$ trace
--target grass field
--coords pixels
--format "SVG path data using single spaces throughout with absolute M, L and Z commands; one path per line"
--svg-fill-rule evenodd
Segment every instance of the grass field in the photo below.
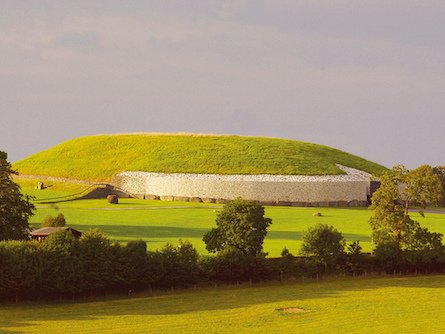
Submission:
M 425 276 L 421 277 L 395 277 L 332 279 L 324 281 L 298 282 L 281 285 L 275 284 L 220 288 L 195 291 L 191 290 L 152 295 L 135 294 L 130 297 L 115 299 L 109 298 L 71 302 L 31 303 L 0 305 L 0 333 L 7 333 L 374 333 L 443 333 L 445 326 L 445 315 L 443 303 L 445 296 L 445 276 Z M 279 310 L 293 308 L 309 311 L 292 313 Z
M 80 200 L 60 203 L 53 205 L 45 205 L 37 204 L 38 208 L 35 216 L 31 217 L 30 226 L 39 227 L 44 218 L 49 215 L 55 216 L 60 212 L 64 214 L 68 226 L 83 231 L 98 227 L 113 241 L 127 242 L 128 240 L 141 238 L 147 242 L 148 249 L 153 250 L 160 249 L 167 241 L 176 245 L 179 239 L 190 241 L 200 254 L 208 254 L 201 237 L 209 230 L 215 226 L 216 212 L 221 206 L 214 204 L 183 202 L 152 201 L 133 199 L 120 199 L 120 204 L 114 206 L 107 203 L 106 199 Z M 269 229 L 264 244 L 264 251 L 273 257 L 278 257 L 285 246 L 296 256 L 302 241 L 302 231 L 320 222 L 333 226 L 343 233 L 348 242 L 359 240 L 364 251 L 371 251 L 371 230 L 367 221 L 372 213 L 366 208 L 307 208 L 285 207 L 266 207 L 266 216 L 272 218 L 273 222 Z M 431 231 L 438 232 L 445 234 L 445 215 L 435 214 L 427 214 L 424 219 L 417 213 L 412 213 L 412 218 L 417 220 Z M 23 188 L 24 192 L 35 195 L 39 199 L 46 198 L 55 194 L 52 187 L 41 191 L 27 188 Z M 323 217 L 315 217 L 311 215 L 315 212 L 321 212 Z M 64 190 L 61 184 L 59 189 Z
M 122 171 L 136 171 L 178 173 L 233 174 L 296 174 L 311 175 L 344 174 L 335 164 L 336 163 L 366 171 L 370 173 L 379 174 L 386 170 L 384 167 L 353 155 L 329 147 L 289 140 L 271 138 L 180 134 L 175 135 L 145 134 L 130 134 L 126 135 L 102 135 L 77 138 L 60 144 L 50 149 L 33 155 L 13 164 L 13 168 L 24 174 L 42 175 L 99 181 L 109 181 L 113 175 Z

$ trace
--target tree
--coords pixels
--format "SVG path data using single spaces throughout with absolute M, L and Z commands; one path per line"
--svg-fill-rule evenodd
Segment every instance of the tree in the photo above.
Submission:
M 345 240 L 342 234 L 332 226 L 329 226 L 325 224 L 318 223 L 313 227 L 309 227 L 307 231 L 303 231 L 303 243 L 300 250 L 300 254 L 307 256 L 314 256 L 320 263 L 324 264 L 326 270 L 329 265 L 335 264 L 336 260 L 344 254 Z
M 203 240 L 206 244 L 206 249 L 210 252 L 220 251 L 232 248 L 239 250 L 246 255 L 250 255 L 257 256 L 262 255 L 262 247 L 264 239 L 267 233 L 267 228 L 272 222 L 270 218 L 264 217 L 264 207 L 260 204 L 254 201 L 238 198 L 225 205 L 223 209 L 218 214 L 216 221 L 217 227 L 208 232 L 204 235 Z
M 41 227 L 63 227 L 66 225 L 66 221 L 64 215 L 61 213 L 59 213 L 56 217 L 52 217 L 50 214 L 49 216 L 45 217 L 41 225 L 43 226 Z
M 147 247 L 146 242 L 141 239 L 136 240 L 129 240 L 126 246 L 122 250 L 121 255 L 122 262 L 120 265 L 123 271 L 121 275 L 122 279 L 129 288 L 141 288 L 149 286 L 152 280 L 150 273 L 147 251 Z
M 40 263 L 39 269 L 41 270 L 41 281 L 44 282 L 45 288 L 40 288 L 35 290 L 45 291 L 45 294 L 54 296 L 67 294 L 71 295 L 81 291 L 82 285 L 78 283 L 83 280 L 82 273 L 82 263 L 80 258 L 79 242 L 69 230 L 58 230 L 47 237 L 41 242 L 39 242 L 38 247 Z
M 433 168 L 433 171 L 438 177 L 441 182 L 442 186 L 442 198 L 439 203 L 439 204 L 441 207 L 445 207 L 445 166 L 437 166 Z
M 442 199 L 443 190 L 442 183 L 438 175 L 434 171 L 432 167 L 428 165 L 421 166 L 411 171 L 407 170 L 402 164 L 394 168 L 398 182 L 404 184 L 404 188 L 402 192 L 403 199 L 405 202 L 405 215 L 407 214 L 409 205 L 412 203 L 421 206 L 424 210 L 427 205 L 438 205 Z
M 99 228 L 96 228 L 83 233 L 81 238 L 79 240 L 79 245 L 81 256 L 83 279 L 82 277 L 81 284 L 84 291 L 100 291 L 106 288 L 114 278 L 112 252 L 113 250 L 110 242 L 107 236 L 102 233 Z
M 201 265 L 211 281 L 215 280 L 225 282 L 243 282 L 251 280 L 256 281 L 267 279 L 267 277 L 271 277 L 268 264 L 271 263 L 263 256 L 247 256 L 243 251 L 233 247 L 228 247 L 221 251 L 215 256 L 210 256 L 201 260 Z
M 420 212 L 423 216 L 423 209 L 428 205 L 436 204 L 441 200 L 443 189 L 439 177 L 435 174 L 430 166 L 425 165 L 411 171 L 406 170 L 404 166 L 400 165 L 393 168 L 391 172 L 385 173 L 380 177 L 381 185 L 379 189 L 373 194 L 371 209 L 374 209 L 374 213 L 369 222 L 373 231 L 373 239 L 376 244 L 384 242 L 394 242 L 396 249 L 400 249 L 404 246 L 408 247 L 412 240 L 414 233 L 420 228 L 420 224 L 411 219 L 408 212 L 410 204 L 415 204 L 422 207 Z
M 34 205 L 30 203 L 31 197 L 27 195 L 23 195 L 20 190 L 20 186 L 13 181 L 11 176 L 18 173 L 12 169 L 11 165 L 7 160 L 7 153 L 0 150 L 0 240 L 4 240 L 13 239 L 18 240 L 27 238 L 27 233 L 26 229 L 29 228 L 28 222 L 30 217 L 34 214 L 35 209 Z
M 162 247 L 158 254 L 161 260 L 163 271 L 163 276 L 159 283 L 161 285 L 165 287 L 175 286 L 179 286 L 183 287 L 197 283 L 199 272 L 198 260 L 199 256 L 197 251 L 190 242 L 187 241 L 183 242 L 180 238 L 178 247 L 168 243 Z

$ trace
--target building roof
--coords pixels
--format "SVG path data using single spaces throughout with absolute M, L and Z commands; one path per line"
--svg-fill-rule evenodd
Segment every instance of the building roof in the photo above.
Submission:
M 32 231 L 30 234 L 31 236 L 36 237 L 44 237 L 48 236 L 53 233 L 60 230 L 68 230 L 72 232 L 76 237 L 77 235 L 75 234 L 81 235 L 81 232 L 73 229 L 69 227 L 45 227 L 40 229 Z

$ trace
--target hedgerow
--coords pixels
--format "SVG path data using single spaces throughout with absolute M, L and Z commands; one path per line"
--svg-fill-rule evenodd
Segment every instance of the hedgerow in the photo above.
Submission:
M 338 257 L 327 267 L 315 257 L 296 257 L 287 252 L 281 258 L 269 258 L 249 255 L 230 249 L 213 256 L 199 256 L 194 247 L 187 241 L 180 241 L 178 245 L 167 244 L 158 251 L 147 251 L 145 241 L 139 240 L 130 241 L 124 247 L 118 243 L 112 243 L 99 230 L 95 229 L 85 233 L 80 239 L 75 239 L 69 231 L 58 231 L 41 242 L 33 241 L 0 241 L 0 300 L 35 300 L 45 298 L 72 298 L 118 292 L 138 291 L 152 289 L 165 289 L 189 287 L 194 285 L 225 284 L 250 281 L 262 281 L 295 278 L 314 277 L 321 275 L 358 275 L 367 272 L 405 273 L 424 272 L 443 272 L 445 268 L 445 252 L 414 251 L 378 252 L 373 258 L 369 254 L 357 253 L 345 253 Z

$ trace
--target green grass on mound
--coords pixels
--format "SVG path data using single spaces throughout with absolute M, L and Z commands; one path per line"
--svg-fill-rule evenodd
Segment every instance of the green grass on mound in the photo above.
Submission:
M 102 135 L 83 137 L 71 140 L 17 162 L 12 165 L 21 174 L 41 175 L 100 181 L 110 180 L 113 174 L 123 171 L 136 171 L 178 173 L 229 174 L 324 175 L 344 173 L 334 165 L 337 163 L 374 174 L 379 174 L 384 171 L 385 167 L 330 147 L 296 141 L 270 138 L 252 137 L 178 134 L 174 135 L 156 134 L 126 134 L 124 135 Z
M 405 277 L 334 279 L 317 282 L 313 281 L 279 285 L 275 284 L 223 288 L 160 294 L 155 296 L 140 294 L 115 300 L 104 298 L 73 302 L 31 303 L 0 305 L 0 332 L 5 333 L 196 333 L 368 333 L 443 333 L 445 326 L 445 313 L 443 309 L 443 299 L 445 295 L 445 280 L 443 276 Z M 294 312 L 279 311 L 287 308 Z

